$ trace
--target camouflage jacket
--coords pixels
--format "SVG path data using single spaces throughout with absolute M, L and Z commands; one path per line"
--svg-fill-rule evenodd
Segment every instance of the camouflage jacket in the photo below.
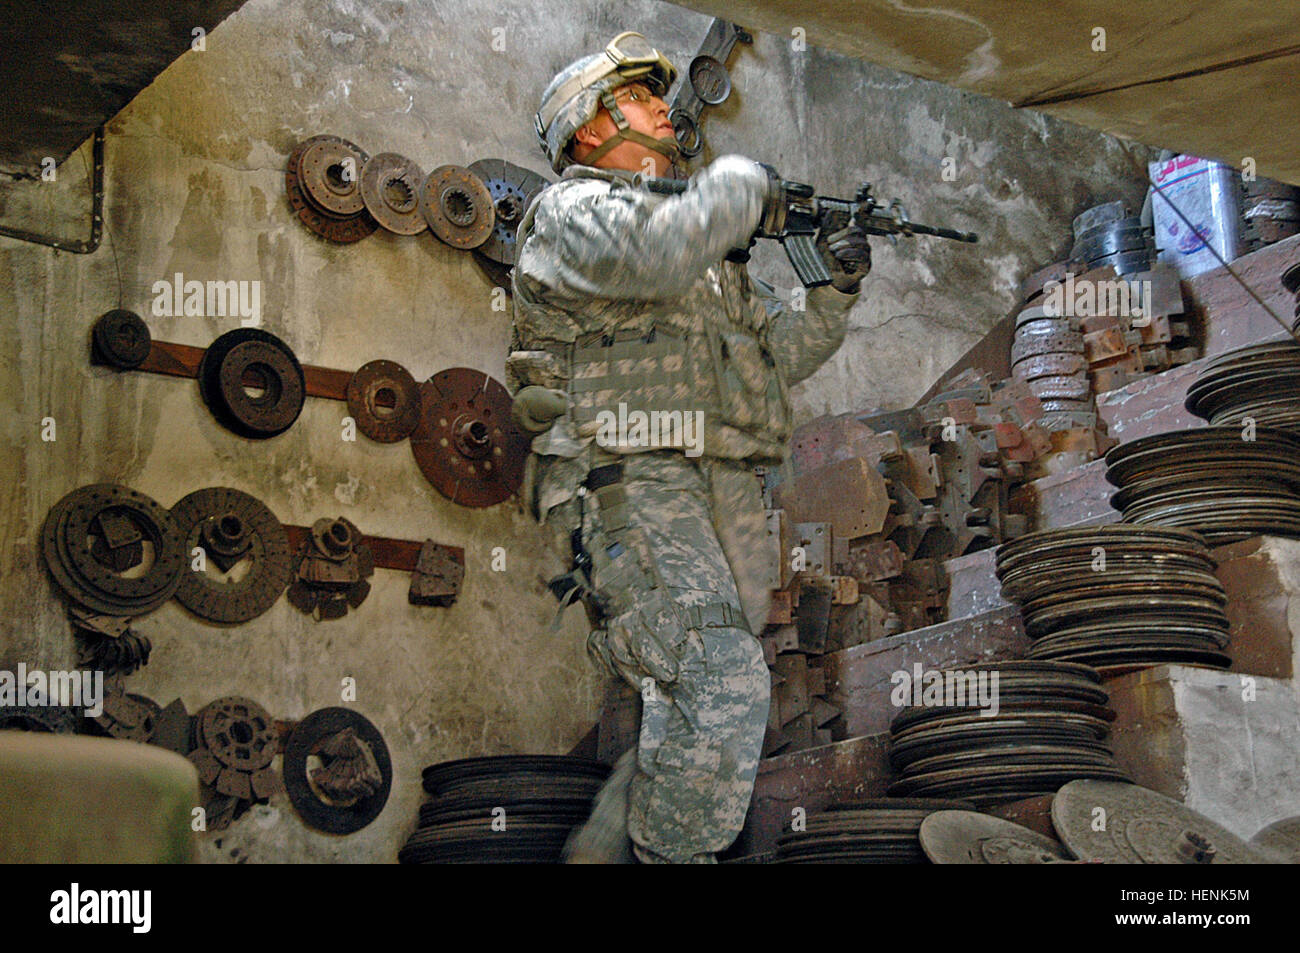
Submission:
M 726 155 L 698 173 L 685 194 L 664 197 L 636 186 L 630 173 L 573 165 L 535 200 L 522 221 L 513 284 L 515 349 L 506 364 L 511 390 L 531 383 L 564 389 L 570 394 L 569 412 L 532 442 L 535 453 L 575 458 L 600 434 L 600 411 L 645 410 L 671 412 L 702 414 L 703 432 L 695 455 L 768 464 L 782 459 L 792 429 L 788 386 L 807 377 L 836 351 L 844 338 L 847 313 L 857 297 L 824 287 L 808 290 L 805 310 L 793 310 L 749 277 L 746 265 L 723 260 L 728 250 L 747 244 L 761 217 L 767 175 L 751 160 Z M 600 447 L 620 453 L 659 448 L 635 441 L 612 444 L 601 438 Z

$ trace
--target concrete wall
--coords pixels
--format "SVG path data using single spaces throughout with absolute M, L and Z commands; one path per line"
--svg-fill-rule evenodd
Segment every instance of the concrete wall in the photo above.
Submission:
M 377 234 L 355 246 L 330 246 L 292 219 L 284 194 L 283 164 L 294 143 L 319 132 L 346 136 L 370 151 L 400 151 L 428 167 L 497 156 L 546 172 L 530 129 L 537 96 L 555 69 L 625 28 L 641 29 L 684 65 L 709 23 L 705 16 L 649 0 L 611 7 L 593 2 L 502 3 L 490 9 L 464 0 L 363 3 L 356 0 L 252 0 L 209 36 L 206 52 L 188 52 L 108 125 L 106 242 L 94 256 L 78 257 L 0 239 L 1 395 L 0 491 L 3 665 L 66 666 L 73 653 L 68 628 L 35 548 L 49 506 L 74 487 L 103 480 L 126 483 L 169 506 L 192 489 L 227 484 L 259 496 L 286 523 L 344 514 L 366 532 L 463 545 L 469 569 L 459 602 L 451 610 L 409 607 L 406 575 L 377 570 L 369 601 L 344 620 L 316 624 L 282 601 L 260 618 L 232 629 L 207 626 L 171 603 L 136 626 L 154 642 L 154 659 L 129 685 L 165 704 L 179 694 L 192 710 L 225 693 L 247 694 L 284 719 L 339 702 L 340 678 L 357 678 L 357 707 L 383 730 L 395 759 L 394 793 L 384 814 L 362 833 L 338 839 L 306 830 L 281 799 L 203 843 L 205 859 L 390 861 L 414 823 L 423 764 L 487 753 L 566 751 L 595 719 L 600 687 L 587 668 L 576 609 L 558 635 L 547 630 L 553 607 L 537 579 L 557 566 L 516 501 L 479 511 L 452 506 L 421 478 L 406 446 L 340 442 L 341 403 L 313 399 L 289 433 L 259 444 L 238 439 L 213 422 L 192 382 L 88 367 L 86 333 L 95 317 L 119 301 L 145 315 L 156 338 L 201 346 L 238 324 L 237 319 L 151 316 L 152 284 L 177 272 L 196 280 L 261 280 L 264 327 L 285 339 L 304 362 L 350 370 L 375 357 L 399 360 L 421 378 L 450 366 L 471 366 L 502 379 L 510 326 L 470 258 L 433 240 Z M 784 175 L 848 193 L 862 177 L 908 202 L 914 218 L 978 230 L 981 245 L 881 244 L 846 346 L 798 395 L 800 419 L 820 413 L 909 403 L 1013 305 L 1015 281 L 1065 249 L 1071 216 L 1096 200 L 1140 199 L 1144 150 L 982 99 L 812 49 L 795 51 L 786 38 L 761 35 L 735 55 L 735 98 L 705 120 L 713 152 L 740 151 L 774 162 Z M 0 213 L 26 227 L 76 226 L 78 158 L 55 185 L 24 183 L 25 194 L 0 196 Z M 788 287 L 794 279 L 778 250 L 763 249 L 755 270 Z M 489 569 L 496 545 L 507 550 L 507 572 Z M 45 416 L 56 418 L 57 440 L 38 439 Z M 955 181 L 941 180 L 943 157 L 955 158 Z

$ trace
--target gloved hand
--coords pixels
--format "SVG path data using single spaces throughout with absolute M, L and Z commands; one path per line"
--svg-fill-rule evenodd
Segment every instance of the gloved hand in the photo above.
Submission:
M 871 253 L 867 234 L 858 226 L 850 224 L 830 233 L 826 227 L 820 229 L 815 244 L 832 274 L 832 286 L 843 293 L 851 294 L 859 292 L 861 279 L 869 273 L 871 266 Z
M 512 404 L 511 413 L 513 421 L 524 431 L 531 434 L 539 434 L 549 429 L 555 419 L 567 411 L 567 396 L 563 391 L 532 385 L 523 388 L 517 393 Z

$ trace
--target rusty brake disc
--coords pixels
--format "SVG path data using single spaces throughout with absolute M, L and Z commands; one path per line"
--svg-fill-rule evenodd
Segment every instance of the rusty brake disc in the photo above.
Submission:
M 485 507 L 499 503 L 519 489 L 530 444 L 527 436 L 511 421 L 511 398 L 503 385 L 479 371 L 468 368 L 452 368 L 436 374 L 420 387 L 422 397 L 420 422 L 411 436 L 411 448 L 421 472 L 437 490 L 457 504 L 472 507 Z
M 92 355 L 95 361 L 122 370 L 135 369 L 146 359 L 151 349 L 151 336 L 147 326 L 141 317 L 134 312 L 122 309 L 114 309 L 103 314 L 95 323 L 92 330 Z
M 298 165 L 301 185 L 307 200 L 323 214 L 344 218 L 360 214 L 365 207 L 360 187 L 360 176 L 369 156 L 356 145 L 337 136 L 316 136 L 303 143 Z
M 274 335 L 256 328 L 238 328 L 221 335 L 205 350 L 197 374 L 202 398 L 220 424 L 239 435 L 253 439 L 263 439 L 275 436 L 287 430 L 300 414 L 306 395 L 305 377 L 300 364 L 288 345 Z M 254 395 L 249 389 L 261 391 Z
M 349 380 L 346 391 L 349 412 L 364 435 L 380 443 L 393 443 L 407 438 L 419 423 L 421 400 L 419 386 L 408 370 L 398 363 L 385 360 L 375 360 L 365 364 L 355 372 Z
M 516 233 L 523 216 L 532 201 L 549 183 L 547 179 L 529 170 L 500 159 L 480 159 L 466 167 L 481 179 L 488 190 L 494 206 L 495 223 L 490 236 L 477 250 L 488 258 L 506 266 L 514 264 L 517 250 Z
M 265 612 L 285 590 L 293 573 L 287 535 L 273 513 L 256 498 L 233 488 L 217 487 L 194 491 L 180 500 L 171 510 L 172 520 L 184 540 L 184 552 L 191 553 L 196 546 L 203 548 L 207 559 L 225 574 L 247 560 L 246 571 L 236 580 L 220 582 L 206 572 L 187 567 L 176 593 L 177 600 L 198 617 L 221 623 L 244 622 Z
M 468 169 L 453 165 L 443 165 L 432 171 L 422 184 L 420 191 L 420 207 L 429 227 L 436 237 L 456 248 L 473 249 L 483 245 L 492 234 L 496 221 L 493 199 L 486 186 L 479 177 Z
M 424 178 L 423 172 L 414 161 L 395 153 L 381 153 L 368 160 L 361 172 L 360 191 L 367 211 L 386 230 L 402 235 L 415 235 L 425 230 L 429 225 L 421 211 L 420 191 Z
M 117 616 L 133 616 L 147 613 L 163 604 L 176 590 L 186 562 L 182 542 L 167 511 L 146 495 L 117 484 L 94 484 L 70 492 L 50 509 L 42 529 L 42 554 L 54 580 L 71 600 L 95 612 Z M 143 570 L 127 575 L 116 569 L 112 561 L 104 562 L 95 555 L 94 538 L 104 538 L 100 515 L 121 516 L 135 527 L 151 548 L 151 563 Z
M 354 243 L 372 234 L 379 227 L 360 202 L 359 177 L 368 155 L 352 144 L 333 136 L 319 136 L 302 142 L 291 151 L 286 168 L 286 190 L 293 212 L 309 230 L 334 243 Z M 302 167 L 302 157 L 321 142 L 333 144 L 343 151 L 337 162 L 327 165 L 313 164 L 311 173 L 312 189 L 310 194 L 306 186 L 306 174 Z M 356 208 L 355 212 L 343 213 L 332 211 L 331 206 L 335 208 Z
M 384 738 L 370 720 L 350 709 L 333 707 L 313 711 L 297 725 L 286 740 L 283 765 L 284 786 L 296 811 L 310 827 L 333 834 L 350 834 L 365 827 L 377 817 L 387 802 L 392 785 L 392 763 Z M 313 771 L 307 764 L 312 756 L 321 760 L 323 766 Z

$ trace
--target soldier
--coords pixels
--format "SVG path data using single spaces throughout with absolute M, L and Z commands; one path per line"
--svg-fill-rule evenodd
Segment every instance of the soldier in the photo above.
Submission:
M 780 196 L 772 171 L 746 158 L 724 155 L 694 177 L 685 193 L 665 198 L 640 187 L 638 174 L 666 175 L 679 156 L 664 100 L 677 71 L 642 35 L 628 32 L 559 73 L 544 92 L 535 127 L 559 181 L 536 198 L 521 221 L 514 278 L 515 342 L 506 367 L 517 421 L 534 437 L 527 497 L 575 568 L 551 585 L 564 604 L 583 598 L 596 625 L 587 641 L 590 654 L 641 692 L 643 712 L 638 746 L 618 764 L 587 827 L 570 842 L 570 860 L 607 861 L 630 846 L 641 862 L 712 862 L 739 834 L 749 805 L 768 715 L 770 677 L 757 637 L 767 619 L 765 515 L 754 466 L 780 463 L 792 429 L 788 387 L 807 377 L 837 350 L 870 257 L 865 234 L 853 226 L 818 242 L 834 284 L 808 290 L 806 311 L 791 311 L 727 252 L 746 248 Z

